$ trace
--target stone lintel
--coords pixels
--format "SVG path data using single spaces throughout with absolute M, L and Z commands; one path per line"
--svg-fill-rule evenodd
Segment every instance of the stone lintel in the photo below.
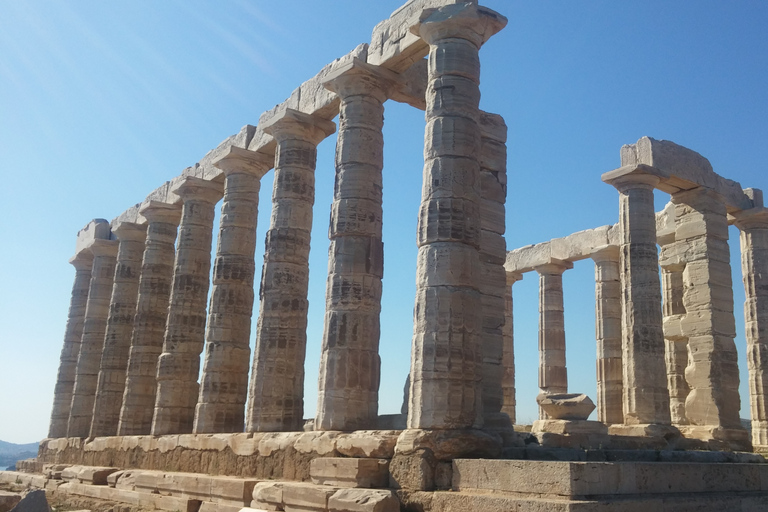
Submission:
M 232 146 L 229 151 L 213 162 L 214 166 L 222 170 L 225 174 L 234 172 L 243 173 L 249 173 L 261 178 L 274 166 L 274 153 L 264 153 L 260 151 L 254 151 Z
M 146 237 L 147 225 L 131 222 L 119 221 L 112 227 L 112 232 L 116 239 L 120 241 L 143 241 Z
M 469 40 L 479 48 L 493 36 L 504 28 L 508 22 L 507 18 L 495 11 L 472 3 L 458 3 L 435 8 L 424 9 L 419 17 L 419 21 L 410 28 L 411 33 L 418 35 L 429 44 L 448 38 L 457 38 Z
M 402 86 L 403 82 L 400 75 L 384 68 L 369 64 L 359 58 L 355 57 L 348 62 L 332 71 L 324 77 L 321 83 L 327 89 L 342 97 L 350 95 L 369 94 L 377 96 L 383 103 L 390 96 L 391 91 Z
M 322 140 L 336 132 L 336 126 L 334 122 L 319 117 L 304 113 L 294 109 L 287 108 L 277 115 L 266 121 L 264 124 L 260 125 L 264 132 L 269 134 L 279 141 L 284 139 L 297 138 L 308 141 L 315 145 L 319 144 Z
M 141 206 L 138 213 L 145 218 L 149 222 L 158 221 L 173 224 L 178 224 L 181 217 L 181 206 L 177 204 L 173 204 L 151 200 Z

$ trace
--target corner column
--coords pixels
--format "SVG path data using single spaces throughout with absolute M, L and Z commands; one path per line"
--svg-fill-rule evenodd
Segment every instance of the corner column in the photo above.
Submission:
M 90 284 L 93 261 L 93 255 L 89 250 L 83 250 L 69 261 L 75 268 L 76 272 L 71 294 L 70 304 L 57 378 L 54 393 L 53 404 L 49 429 L 48 438 L 62 438 L 67 436 L 67 431 L 73 392 L 77 362 L 79 354 L 86 308 Z
M 523 279 L 523 274 L 511 272 L 506 274 L 505 311 L 505 321 L 503 329 L 503 358 L 502 362 L 504 371 L 502 381 L 503 403 L 501 411 L 509 416 L 510 422 L 514 425 L 516 422 L 516 398 L 515 375 L 514 332 L 513 285 L 517 282 Z
M 564 319 L 564 308 L 562 275 L 567 270 L 573 268 L 573 264 L 566 261 L 556 261 L 535 268 L 539 275 L 539 387 L 542 395 L 567 393 L 568 384 L 566 362 L 566 349 Z M 540 419 L 547 419 L 546 413 L 540 408 L 539 413 Z
M 740 239 L 743 279 L 746 297 L 745 306 L 745 332 L 747 344 L 747 358 L 749 374 L 750 405 L 752 428 L 752 442 L 755 448 L 768 448 L 768 209 L 757 208 L 739 213 L 735 224 L 740 229 Z
M 597 420 L 607 425 L 623 423 L 622 396 L 622 318 L 619 250 L 618 246 L 606 246 L 600 248 L 591 255 L 595 265 L 596 327 L 597 355 L 596 365 L 597 379 Z
M 388 89 L 397 81 L 397 75 L 356 60 L 326 78 L 324 85 L 338 95 L 341 100 L 336 158 L 336 176 L 330 226 L 329 272 L 326 293 L 326 310 L 319 378 L 319 395 L 315 428 L 319 430 L 356 430 L 373 428 L 378 414 L 378 394 L 380 375 L 379 339 L 383 265 L 382 220 L 383 114 Z
M 272 156 L 232 146 L 229 153 L 213 164 L 224 171 L 225 181 L 217 249 L 214 265 L 210 307 L 208 314 L 205 357 L 193 429 L 195 433 L 221 433 L 242 432 L 245 419 L 245 404 L 247 398 L 251 324 L 254 300 L 255 253 L 260 181 L 272 166 Z
M 147 220 L 147 231 L 139 281 L 139 289 L 128 360 L 125 384 L 117 435 L 126 436 L 150 434 L 155 402 L 157 361 L 162 350 L 163 338 L 166 326 L 175 252 L 175 243 L 181 211 L 180 206 L 155 201 L 151 201 L 141 207 L 139 213 Z
M 121 405 L 125 388 L 125 381 L 137 302 L 141 267 L 146 237 L 146 225 L 123 222 L 117 225 L 112 231 L 119 243 L 116 262 L 115 274 L 97 386 L 90 437 L 117 435 Z
M 85 438 L 89 436 L 91 426 L 99 369 L 107 324 L 118 248 L 118 242 L 114 240 L 106 240 L 96 239 L 89 248 L 93 256 L 93 265 L 83 326 L 83 332 L 77 364 L 67 433 L 67 437 L 76 437 Z
M 223 195 L 223 184 L 191 177 L 187 177 L 173 190 L 183 201 L 166 330 L 163 345 L 163 351 L 157 362 L 157 389 L 152 427 L 152 435 L 192 433 L 199 388 L 198 379 L 200 367 L 200 355 L 205 343 L 206 304 L 210 281 L 212 231 L 215 205 Z
M 418 25 L 411 29 L 430 45 L 426 99 L 425 164 L 417 242 L 419 246 L 411 369 L 411 386 L 408 422 L 408 429 L 463 429 L 483 426 L 482 381 L 483 369 L 481 296 L 479 291 L 481 218 L 479 78 L 480 74 L 479 49 L 486 40 L 505 26 L 506 19 L 490 10 L 466 3 L 425 11 Z
M 658 255 L 656 241 L 656 225 L 653 190 L 660 180 L 658 176 L 647 173 L 639 167 L 630 166 L 604 175 L 603 180 L 617 188 L 620 195 L 620 212 L 619 219 L 621 243 L 620 265 L 623 312 L 622 320 L 623 399 L 624 425 L 660 425 L 667 426 L 671 424 L 665 362 L 665 347 L 662 320 Z
M 300 431 L 303 426 L 304 367 L 306 355 L 310 240 L 313 216 L 312 209 L 315 197 L 315 172 L 318 144 L 335 131 L 335 123 L 290 109 L 279 115 L 261 128 L 275 137 L 277 147 L 274 162 L 275 171 L 270 228 L 266 236 L 264 262 L 260 290 L 260 308 L 247 414 L 247 431 Z

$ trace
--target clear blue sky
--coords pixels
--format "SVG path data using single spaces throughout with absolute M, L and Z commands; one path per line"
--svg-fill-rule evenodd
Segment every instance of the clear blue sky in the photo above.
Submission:
M 322 66 L 369 39 L 372 28 L 403 1 L 308 0 L 203 2 L 194 0 L 78 2 L 0 0 L 0 161 L 2 165 L 0 247 L 0 439 L 15 442 L 39 441 L 46 433 L 74 270 L 66 262 L 73 253 L 76 232 L 94 217 L 113 218 L 247 124 L 257 124 L 260 113 L 283 101 L 301 82 L 313 76 Z M 619 147 L 646 135 L 683 144 L 709 157 L 716 171 L 747 186 L 768 189 L 765 154 L 768 137 L 768 3 L 757 0 L 730 2 L 703 0 L 623 2 L 596 0 L 586 2 L 487 0 L 485 4 L 510 18 L 509 26 L 482 49 L 482 108 L 503 115 L 509 126 L 509 191 L 507 209 L 507 244 L 510 249 L 618 221 L 616 191 L 600 181 L 600 174 L 619 166 Z M 382 321 L 382 413 L 398 411 L 408 365 L 415 277 L 415 230 L 421 183 L 424 114 L 404 105 L 387 103 L 385 133 L 385 270 Z M 314 414 L 327 259 L 327 222 L 332 195 L 334 137 L 320 144 L 311 267 L 310 316 L 305 409 L 308 417 Z M 564 276 L 570 389 L 595 395 L 594 290 L 592 263 L 582 261 Z M 535 417 L 537 353 L 537 283 L 533 275 L 514 286 L 519 420 Z M 745 371 L 741 278 L 738 264 L 734 267 L 740 364 Z M 264 180 L 257 252 L 259 262 L 268 221 L 271 177 Z M 746 372 L 742 370 L 742 417 L 747 417 Z M 738 262 L 738 243 L 732 243 L 733 261 Z M 658 194 L 660 208 L 668 199 Z

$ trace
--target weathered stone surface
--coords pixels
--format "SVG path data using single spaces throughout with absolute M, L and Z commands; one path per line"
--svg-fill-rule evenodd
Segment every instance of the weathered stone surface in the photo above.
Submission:
M 109 475 L 118 471 L 118 468 L 110 467 L 96 467 L 86 466 L 80 468 L 77 472 L 77 480 L 81 483 L 86 483 L 92 485 L 107 485 Z
M 400 502 L 391 490 L 350 489 L 342 489 L 333 494 L 329 499 L 328 504 L 328 508 L 329 512 L 398 512 L 400 509 Z
M 168 307 L 173 276 L 173 265 L 177 232 L 181 211 L 180 206 L 151 201 L 138 210 L 147 222 L 147 233 L 139 283 L 139 291 L 126 375 L 125 389 L 122 402 L 118 432 L 120 436 L 150 434 L 155 401 L 157 360 L 162 350 L 163 338 L 166 326 Z
M 514 273 L 507 273 L 506 278 L 505 301 L 505 323 L 502 331 L 503 355 L 502 361 L 503 371 L 502 385 L 503 401 L 501 412 L 508 415 L 511 424 L 516 424 L 516 399 L 515 376 L 514 335 L 513 295 L 512 290 L 513 284 L 523 278 L 522 274 Z
M 20 494 L 11 492 L 4 491 L 0 491 L 0 512 L 8 512 L 16 506 L 22 498 Z
M 256 227 L 257 223 L 260 180 L 273 164 L 274 159 L 270 156 L 238 148 L 230 148 L 229 152 L 219 156 L 212 164 L 222 169 L 225 179 L 219 234 L 213 272 L 211 298 L 207 324 L 205 357 L 198 401 L 195 411 L 194 432 L 236 432 L 242 430 L 247 393 L 248 363 L 250 352 L 251 319 L 254 300 L 253 286 L 255 270 Z
M 537 397 L 537 402 L 548 418 L 559 420 L 586 420 L 595 408 L 595 406 L 591 399 L 585 394 L 542 394 Z
M 362 458 L 317 458 L 311 461 L 310 470 L 310 476 L 313 483 L 320 485 L 328 485 L 340 487 L 369 488 L 381 488 L 387 486 L 389 479 L 389 462 L 384 459 Z
M 94 257 L 87 303 L 83 323 L 83 330 L 75 375 L 75 381 L 72 396 L 72 401 L 67 432 L 67 437 L 87 437 L 90 432 L 100 364 L 106 330 L 115 271 L 118 242 L 113 240 L 104 240 L 98 239 L 89 247 Z
M 188 176 L 174 191 L 183 201 L 182 211 L 168 313 L 168 320 L 163 343 L 163 351 L 157 362 L 157 388 L 152 428 L 152 435 L 192 433 L 199 388 L 198 380 L 201 354 L 204 344 L 206 317 L 206 304 L 210 280 L 212 230 L 215 205 L 223 195 L 222 184 Z
M 336 441 L 336 448 L 340 454 L 349 457 L 390 458 L 394 455 L 395 447 L 400 432 L 394 431 L 358 431 L 347 434 L 341 434 Z
M 438 461 L 446 461 L 462 457 L 473 457 L 494 458 L 500 454 L 501 446 L 501 438 L 479 430 L 432 430 L 410 429 L 405 431 L 399 436 L 395 451 L 396 454 L 408 455 L 428 449 Z

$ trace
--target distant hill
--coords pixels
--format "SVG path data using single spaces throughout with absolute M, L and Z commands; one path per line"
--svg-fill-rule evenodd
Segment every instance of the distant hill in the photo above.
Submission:
M 7 442 L 0 440 L 0 469 L 6 468 L 11 469 L 15 469 L 15 465 L 17 461 L 38 456 L 37 455 L 39 443 L 16 444 Z

